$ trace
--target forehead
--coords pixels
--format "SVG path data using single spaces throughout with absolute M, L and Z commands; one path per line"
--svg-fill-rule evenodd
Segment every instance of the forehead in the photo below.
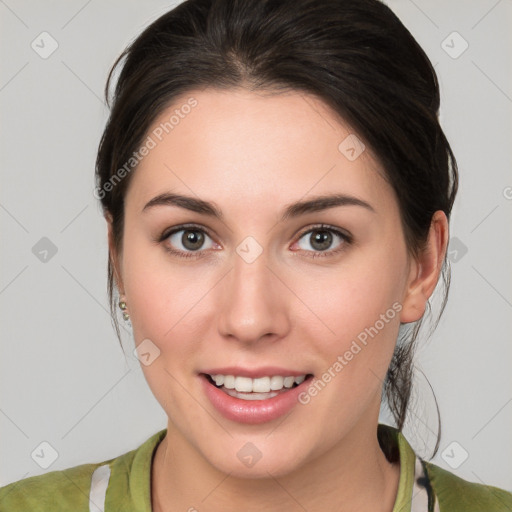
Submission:
M 393 194 L 380 172 L 378 162 L 342 119 L 315 96 L 297 91 L 274 94 L 250 91 L 244 89 L 228 90 L 207 89 L 191 91 L 174 100 L 170 106 L 160 113 L 149 129 L 145 140 L 151 148 L 139 163 L 128 192 L 127 202 L 135 201 L 139 205 L 162 193 L 174 191 L 234 206 L 239 202 L 247 208 L 254 204 L 269 207 L 307 196 L 336 192 L 371 198 L 378 203 L 390 199 Z

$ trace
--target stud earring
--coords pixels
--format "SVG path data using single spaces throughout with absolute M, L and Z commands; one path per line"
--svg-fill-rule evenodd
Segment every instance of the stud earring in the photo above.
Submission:
M 130 317 L 127 311 L 127 305 L 125 301 L 121 299 L 118 304 L 120 309 L 121 309 L 123 318 L 126 322 L 127 321 L 131 318 Z

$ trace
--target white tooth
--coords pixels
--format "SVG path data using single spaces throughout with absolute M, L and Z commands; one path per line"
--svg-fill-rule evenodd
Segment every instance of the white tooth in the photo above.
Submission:
M 226 387 L 228 389 L 234 389 L 235 387 L 235 377 L 232 375 L 225 375 L 224 378 L 224 387 Z
M 212 376 L 217 386 L 219 386 L 223 385 L 225 377 L 224 375 L 219 375 Z
M 252 380 L 252 391 L 254 392 L 265 393 L 270 392 L 271 388 L 270 387 L 270 377 L 264 377 L 260 378 L 257 378 Z
M 279 390 L 283 388 L 283 381 L 284 381 L 283 377 L 279 376 L 272 376 L 270 379 L 270 389 L 273 390 Z
M 293 386 L 294 382 L 294 378 L 293 376 L 289 376 L 284 378 L 284 387 L 286 388 L 290 388 Z
M 305 380 L 305 375 L 303 375 L 301 376 L 295 377 L 294 382 L 299 385 L 300 384 Z
M 235 379 L 235 389 L 239 392 L 252 392 L 253 390 L 252 378 L 238 376 Z

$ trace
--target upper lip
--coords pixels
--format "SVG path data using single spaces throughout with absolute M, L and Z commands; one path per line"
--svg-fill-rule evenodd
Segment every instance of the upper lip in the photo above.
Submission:
M 255 379 L 267 376 L 280 376 L 284 377 L 291 376 L 297 377 L 303 375 L 308 375 L 309 373 L 305 371 L 297 371 L 274 366 L 270 366 L 255 368 L 247 368 L 231 366 L 229 367 L 223 367 L 207 369 L 199 372 L 210 375 L 230 375 L 246 377 Z

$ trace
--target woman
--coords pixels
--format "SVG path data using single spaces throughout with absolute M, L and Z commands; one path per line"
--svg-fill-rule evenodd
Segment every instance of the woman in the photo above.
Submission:
M 168 416 L 168 426 L 137 449 L 113 459 L 31 478 L 4 487 L 0 493 L 1 510 L 190 510 L 269 510 L 496 511 L 512 509 L 512 494 L 496 488 L 470 483 L 416 457 L 401 432 L 408 408 L 414 345 L 419 325 L 439 279 L 447 280 L 446 257 L 450 213 L 457 190 L 457 164 L 438 121 L 439 93 L 435 72 L 423 51 L 393 13 L 377 0 L 323 1 L 188 0 L 150 25 L 123 54 L 114 67 L 122 66 L 97 159 L 97 191 L 109 229 L 109 290 L 113 308 L 119 307 L 132 331 L 147 382 Z M 397 428 L 377 424 L 383 394 L 395 418 Z

